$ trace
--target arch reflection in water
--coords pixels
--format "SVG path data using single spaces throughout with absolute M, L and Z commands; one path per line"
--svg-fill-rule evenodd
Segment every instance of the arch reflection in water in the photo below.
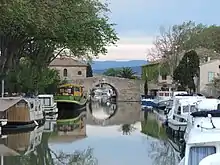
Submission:
M 96 101 L 93 101 L 89 102 L 89 111 L 95 119 L 104 120 L 110 119 L 111 118 L 116 115 L 118 108 L 117 103 L 115 102 L 109 102 L 105 103 Z

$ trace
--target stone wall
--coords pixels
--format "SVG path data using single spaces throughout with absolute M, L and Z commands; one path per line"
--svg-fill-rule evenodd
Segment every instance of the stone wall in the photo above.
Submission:
M 84 66 L 78 66 L 76 67 L 51 67 L 49 68 L 56 69 L 59 73 L 60 77 L 63 81 L 65 79 L 70 80 L 78 78 L 85 78 L 86 76 L 86 69 L 88 69 Z M 63 74 L 63 70 L 66 69 L 67 69 L 67 77 L 64 77 Z M 78 74 L 78 72 L 81 72 L 81 74 Z
M 90 90 L 98 84 L 102 82 L 107 83 L 113 86 L 117 91 L 118 97 L 118 101 L 140 101 L 140 96 L 143 92 L 144 91 L 143 89 L 144 81 L 140 80 L 134 80 L 122 78 L 106 76 L 97 76 L 95 77 L 82 78 L 78 79 L 72 80 L 72 83 L 75 84 L 83 85 L 85 89 L 84 88 L 85 92 L 90 92 Z

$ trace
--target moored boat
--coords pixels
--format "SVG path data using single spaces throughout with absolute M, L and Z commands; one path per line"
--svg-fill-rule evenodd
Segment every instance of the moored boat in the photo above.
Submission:
M 203 165 L 202 163 L 206 162 L 205 159 L 214 154 L 220 154 L 220 142 L 219 138 L 220 134 L 220 110 L 215 109 L 217 110 L 209 110 L 203 111 L 205 110 L 195 112 L 191 114 L 188 120 L 187 129 L 187 130 L 184 137 L 186 143 L 185 152 L 185 156 L 179 164 L 180 165 Z M 206 161 L 210 161 L 210 158 L 209 160 Z
M 0 98 L 0 106 L 1 104 L 0 111 L 0 120 L 2 124 L 1 129 L 2 127 L 2 132 L 8 132 L 18 130 L 32 129 L 36 127 L 44 124 L 44 117 L 42 109 L 40 102 L 37 98 L 31 98 L 11 97 Z
M 41 106 L 42 104 L 43 111 L 45 114 L 46 118 L 52 119 L 56 119 L 58 115 L 57 113 L 58 113 L 57 103 L 54 102 L 54 98 L 53 95 L 43 94 L 42 95 L 38 95 L 38 98 L 41 102 Z
M 87 100 L 86 96 L 84 94 L 83 89 L 84 87 L 80 85 L 70 84 L 66 84 L 59 86 L 58 90 L 55 96 L 54 97 L 55 101 L 57 104 L 58 112 L 61 110 L 72 110 L 81 108 L 85 106 L 86 106 Z

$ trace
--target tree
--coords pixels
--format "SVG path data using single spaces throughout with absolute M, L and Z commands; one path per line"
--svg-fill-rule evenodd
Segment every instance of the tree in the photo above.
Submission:
M 106 54 L 107 51 L 106 46 L 110 44 L 114 44 L 118 39 L 113 28 L 114 24 L 108 23 L 109 20 L 107 16 L 108 10 L 107 5 L 97 0 L 90 0 L 92 1 L 84 0 L 78 1 L 74 0 L 66 1 L 59 0 L 49 1 L 44 1 L 21 0 L 17 1 L 9 1 L 5 2 L 4 6 L 0 6 L 1 15 L 0 16 L 1 21 L 0 26 L 0 46 L 1 52 L 0 67 L 1 65 L 0 75 L 7 73 L 8 70 L 15 66 L 21 57 L 30 57 L 35 64 L 40 65 L 47 65 L 58 55 L 65 49 L 67 48 L 71 50 L 73 56 L 90 58 L 99 54 Z M 56 53 L 55 50 L 59 50 Z
M 200 47 L 209 49 L 217 52 L 218 53 L 220 53 L 220 26 L 213 25 L 206 28 L 205 28 L 199 33 L 194 34 L 185 44 L 189 47 L 190 45 L 193 48 L 200 48 Z M 212 54 L 209 55 L 212 56 Z
M 150 51 L 148 55 L 150 59 L 164 58 L 168 64 L 171 75 L 173 75 L 173 73 L 178 64 L 181 59 L 181 55 L 180 54 L 185 51 L 192 49 L 191 45 L 187 44 L 185 44 L 190 38 L 196 34 L 199 34 L 202 30 L 206 28 L 207 27 L 201 24 L 197 24 L 191 21 L 187 22 L 183 22 L 182 24 L 178 25 L 172 25 L 174 26 L 167 28 L 169 29 L 161 28 L 160 31 L 161 35 L 157 37 L 155 43 L 154 41 L 155 48 Z
M 120 69 L 110 68 L 106 70 L 103 74 L 103 75 L 108 76 L 118 77 L 120 73 Z
M 135 74 L 137 73 L 133 71 L 132 68 L 128 67 L 124 67 L 120 69 L 119 72 L 119 77 L 131 79 L 135 79 Z
M 23 58 L 15 69 L 16 70 L 11 70 L 9 71 L 5 80 L 6 82 L 6 89 L 9 93 L 16 92 L 20 93 L 21 92 L 28 93 L 32 93 L 32 94 L 36 92 L 43 93 L 55 93 L 55 92 L 60 81 L 59 73 L 55 70 L 47 68 L 48 67 L 39 69 L 36 65 L 32 65 L 32 63 L 28 60 Z
M 93 71 L 90 63 L 87 63 L 86 77 L 93 77 Z
M 173 76 L 174 81 L 175 81 L 181 85 L 181 88 L 188 88 L 191 90 L 193 89 L 195 92 L 194 76 L 200 77 L 199 76 L 199 58 L 197 54 L 194 50 L 192 50 L 190 51 L 185 53 L 182 59 L 177 67 L 174 72 L 174 78 Z

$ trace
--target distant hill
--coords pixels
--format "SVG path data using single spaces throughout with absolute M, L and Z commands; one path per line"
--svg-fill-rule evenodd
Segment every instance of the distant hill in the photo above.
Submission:
M 92 66 L 93 70 L 102 70 L 110 68 L 128 67 L 132 67 L 141 66 L 147 63 L 147 61 L 143 60 L 132 60 L 128 61 L 93 61 Z
M 133 71 L 137 73 L 137 75 L 141 75 L 141 66 L 148 63 L 146 62 L 148 61 L 142 60 L 132 60 L 128 61 L 95 61 L 92 63 L 93 73 L 97 74 L 101 74 L 107 70 L 107 69 L 112 68 L 119 68 L 117 69 L 124 67 L 131 67 Z

